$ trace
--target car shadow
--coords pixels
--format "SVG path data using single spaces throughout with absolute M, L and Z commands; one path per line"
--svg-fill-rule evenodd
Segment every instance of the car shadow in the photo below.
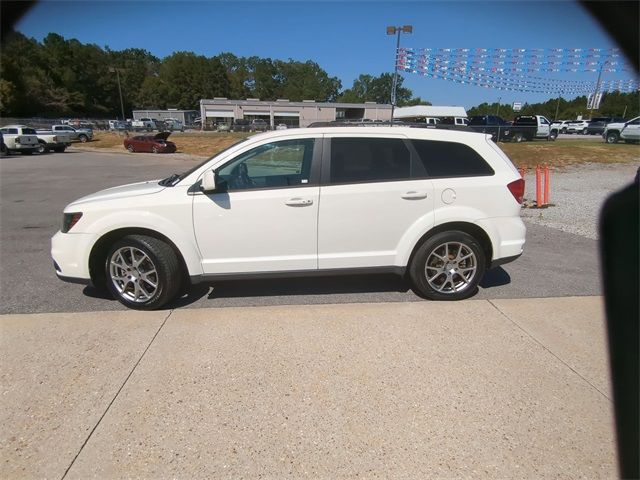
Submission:
M 509 274 L 501 267 L 496 267 L 496 268 L 486 271 L 484 276 L 479 285 L 480 287 L 485 288 L 489 288 L 501 286 L 511 283 L 511 278 Z
M 209 284 L 212 288 L 207 299 L 248 297 L 307 295 L 320 295 L 366 293 L 387 292 L 407 292 L 410 288 L 407 282 L 400 276 L 389 274 L 376 274 L 376 275 L 320 277 L 252 280 L 230 280 L 213 282 Z

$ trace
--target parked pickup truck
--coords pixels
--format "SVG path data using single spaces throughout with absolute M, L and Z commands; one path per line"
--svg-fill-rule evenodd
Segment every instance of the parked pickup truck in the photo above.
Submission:
M 52 125 L 51 130 L 38 130 L 38 134 L 64 134 L 68 136 L 69 142 L 80 142 L 85 143 L 93 139 L 93 131 L 89 129 L 75 128 L 71 126 L 67 125 Z
M 65 151 L 67 147 L 71 142 L 71 138 L 69 134 L 60 132 L 56 133 L 49 131 L 44 132 L 36 131 L 39 143 L 38 150 L 39 153 L 46 153 L 52 150 L 57 153 L 61 153 Z
M 523 140 L 531 141 L 535 139 L 544 139 L 553 141 L 557 138 L 559 131 L 558 127 L 552 124 L 546 117 L 539 115 L 523 115 L 515 117 L 513 122 L 512 141 L 516 142 L 520 142 Z
M 7 153 L 18 152 L 26 155 L 30 155 L 34 152 L 38 150 L 39 146 L 38 138 L 36 132 L 33 128 L 27 127 L 23 125 L 9 125 L 4 127 L 0 128 L 6 148 Z
M 513 129 L 511 124 L 499 116 L 491 115 L 482 115 L 480 116 L 473 116 L 469 118 L 468 126 L 467 127 L 473 131 L 481 133 L 491 134 L 494 141 L 510 141 L 511 139 Z
M 145 130 L 149 132 L 153 131 L 156 127 L 156 123 L 150 118 L 145 117 L 138 120 L 132 120 L 131 125 L 133 130 Z
M 636 117 L 626 122 L 614 123 L 610 123 L 606 126 L 602 135 L 607 143 L 616 143 L 621 139 L 628 143 L 635 143 L 640 142 L 640 117 Z

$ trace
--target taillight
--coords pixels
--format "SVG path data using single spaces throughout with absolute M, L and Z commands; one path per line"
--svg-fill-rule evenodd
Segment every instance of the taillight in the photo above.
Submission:
M 525 183 L 524 179 L 520 178 L 520 179 L 514 181 L 508 184 L 507 187 L 518 203 L 522 205 L 525 189 Z
M 62 233 L 66 233 L 79 221 L 83 213 L 77 212 L 75 213 L 64 213 L 63 224 L 62 229 Z

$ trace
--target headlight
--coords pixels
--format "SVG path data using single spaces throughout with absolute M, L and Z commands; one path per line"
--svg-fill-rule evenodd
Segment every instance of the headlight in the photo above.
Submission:
M 82 212 L 77 212 L 75 213 L 64 213 L 63 224 L 62 229 L 62 233 L 66 233 L 79 221 L 82 216 Z

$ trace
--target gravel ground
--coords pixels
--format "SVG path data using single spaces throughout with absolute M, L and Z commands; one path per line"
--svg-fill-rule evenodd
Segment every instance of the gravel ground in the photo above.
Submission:
M 523 209 L 522 215 L 525 221 L 579 235 L 593 239 L 597 239 L 598 219 L 600 210 L 604 202 L 609 195 L 632 182 L 640 165 L 640 150 L 637 164 L 585 164 L 551 172 L 550 179 L 550 203 L 556 205 L 545 209 Z M 525 198 L 527 203 L 535 202 L 535 170 L 529 170 L 525 176 L 526 185 Z

